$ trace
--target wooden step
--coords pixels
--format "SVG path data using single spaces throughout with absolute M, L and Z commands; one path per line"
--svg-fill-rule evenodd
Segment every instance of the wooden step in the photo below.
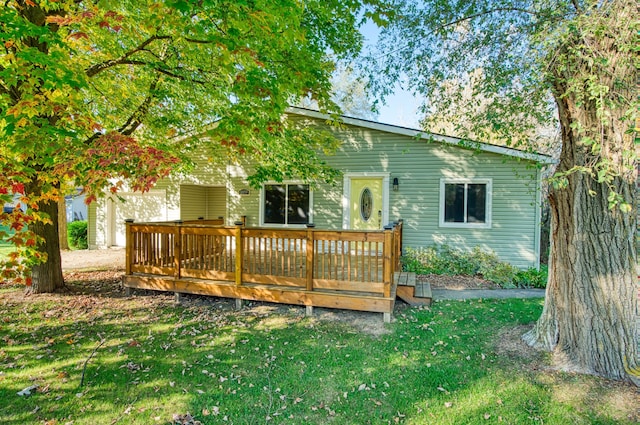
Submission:
M 416 274 L 411 272 L 394 272 L 394 280 L 398 286 L 407 286 L 414 287 L 416 284 Z
M 397 296 L 411 306 L 429 306 L 432 301 L 432 296 L 430 284 L 427 282 L 419 282 L 415 283 L 415 287 L 403 285 L 405 286 L 398 285 L 396 292 Z

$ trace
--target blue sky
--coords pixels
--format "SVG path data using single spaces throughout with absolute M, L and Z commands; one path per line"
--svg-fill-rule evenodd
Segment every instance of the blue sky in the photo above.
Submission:
M 415 98 L 411 93 L 402 89 L 397 83 L 393 95 L 384 100 L 385 103 L 379 107 L 379 115 L 377 121 L 384 123 L 398 125 L 413 128 L 419 128 L 419 122 L 420 116 L 418 109 L 420 104 L 419 99 Z M 362 27 L 362 32 L 365 38 L 365 46 L 371 46 L 376 42 L 379 31 L 376 25 L 371 22 L 369 22 Z

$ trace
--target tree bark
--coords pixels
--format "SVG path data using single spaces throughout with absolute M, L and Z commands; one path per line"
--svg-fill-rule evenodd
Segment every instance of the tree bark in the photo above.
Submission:
M 59 242 L 59 246 L 60 250 L 68 250 L 70 249 L 68 241 L 67 232 L 66 202 L 64 197 L 61 192 L 60 198 L 58 201 L 58 226 Z
M 38 250 L 47 256 L 46 261 L 40 264 L 36 265 L 32 268 L 32 285 L 30 291 L 33 293 L 51 293 L 63 287 L 64 283 L 61 260 L 58 227 L 58 203 L 55 201 L 39 202 L 39 211 L 49 214 L 50 220 L 49 224 L 38 221 L 30 225 L 31 230 L 38 236 L 42 237 L 44 241 L 38 245 Z
M 551 212 L 551 242 L 549 278 L 543 312 L 534 329 L 523 337 L 528 343 L 555 352 L 564 360 L 566 369 L 640 384 L 635 304 L 638 293 L 635 242 L 637 204 L 635 191 L 634 140 L 628 129 L 632 124 L 626 114 L 636 95 L 633 62 L 617 44 L 615 36 L 587 38 L 581 34 L 564 53 L 574 55 L 570 66 L 558 67 L 551 83 L 559 112 L 563 145 L 557 172 L 566 174 L 565 185 L 551 189 L 549 197 Z M 593 51 L 608 59 L 605 72 L 598 72 L 598 86 L 607 88 L 600 97 L 591 93 L 594 63 L 588 60 Z M 611 196 L 618 194 L 622 202 L 632 206 L 631 211 L 610 205 Z M 575 46 L 582 45 L 593 49 L 576 56 Z M 613 34 L 630 30 L 612 24 L 609 29 Z M 596 178 L 601 166 L 607 166 L 606 179 Z M 606 114 L 602 114 L 602 101 L 619 106 L 608 108 Z M 612 13 L 613 20 L 623 16 Z

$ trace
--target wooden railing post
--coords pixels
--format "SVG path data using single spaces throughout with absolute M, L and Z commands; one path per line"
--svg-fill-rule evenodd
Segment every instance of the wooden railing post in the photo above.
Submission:
M 174 274 L 175 279 L 181 279 L 181 273 L 182 241 L 182 221 L 175 221 L 174 242 L 174 265 L 175 269 Z
M 134 246 L 134 239 L 131 232 L 131 226 L 135 221 L 132 219 L 125 219 L 126 233 L 126 254 L 125 275 L 131 275 L 132 271 L 133 250 Z
M 311 224 L 307 224 L 306 250 L 306 291 L 313 291 L 314 267 L 314 252 L 315 248 L 314 235 L 314 230 L 315 225 Z
M 244 225 L 243 221 L 236 221 L 235 224 L 236 227 L 235 232 L 235 282 L 236 286 L 242 286 L 243 261 L 243 247 L 242 230 Z
M 403 219 L 399 219 L 397 222 L 396 231 L 396 243 L 397 247 L 396 256 L 396 271 L 402 271 L 401 259 L 402 255 L 403 233 Z
M 383 256 L 383 296 L 387 298 L 391 296 L 391 285 L 393 278 L 393 272 L 394 268 L 393 261 L 393 231 L 391 226 L 385 226 L 384 231 Z

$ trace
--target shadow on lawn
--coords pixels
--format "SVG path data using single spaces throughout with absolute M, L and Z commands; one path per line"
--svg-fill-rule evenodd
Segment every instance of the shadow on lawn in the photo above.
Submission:
M 582 388 L 573 404 L 557 399 L 555 375 L 531 369 L 544 367 L 544 356 L 519 353 L 517 349 L 504 349 L 504 340 L 519 335 L 496 331 L 526 325 L 539 316 L 541 301 L 510 300 L 436 303 L 431 310 L 397 308 L 393 324 L 384 326 L 379 314 L 356 313 L 381 325 L 388 332 L 374 335 L 349 322 L 349 315 L 318 309 L 319 317 L 305 318 L 303 307 L 257 303 L 239 311 L 232 310 L 233 300 L 191 296 L 178 306 L 167 293 L 140 292 L 134 298 L 125 298 L 119 287 L 92 295 L 74 293 L 37 297 L 19 304 L 17 300 L 0 304 L 0 312 L 14 324 L 5 328 L 13 343 L 8 342 L 0 361 L 2 374 L 0 422 L 15 425 L 55 419 L 59 423 L 125 423 L 130 424 L 171 423 L 174 414 L 185 421 L 187 413 L 203 423 L 253 424 L 257 423 L 352 424 L 437 423 L 466 424 L 496 422 L 515 423 L 621 423 L 610 413 L 597 414 L 595 396 L 601 396 L 595 378 L 568 377 Z M 28 398 L 17 397 L 16 392 L 33 383 L 47 389 Z M 86 291 L 95 285 L 69 280 L 71 290 Z M 84 371 L 85 385 L 79 388 L 85 362 L 90 358 Z

